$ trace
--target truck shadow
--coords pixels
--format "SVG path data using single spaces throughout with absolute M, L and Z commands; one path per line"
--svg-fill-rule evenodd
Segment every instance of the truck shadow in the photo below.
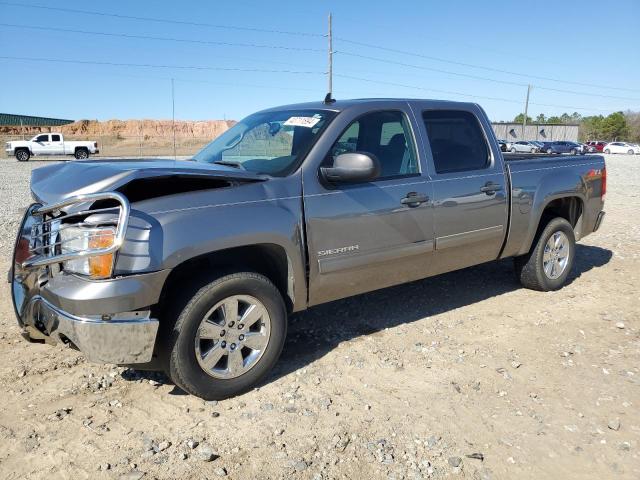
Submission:
M 374 334 L 380 331 L 466 306 L 522 288 L 515 277 L 511 259 L 480 265 L 457 271 L 324 304 L 291 316 L 287 339 L 282 356 L 273 371 L 261 384 L 267 384 L 302 368 L 321 358 L 343 342 Z M 577 244 L 576 260 L 568 285 L 590 270 L 606 265 L 612 257 L 612 251 L 600 247 Z M 121 374 L 126 381 L 147 380 L 154 384 L 172 384 L 171 380 L 162 373 L 129 369 Z M 169 394 L 176 395 L 187 395 L 176 386 Z
M 380 331 L 466 306 L 522 288 L 515 276 L 511 259 L 488 263 L 422 280 L 324 304 L 294 315 L 290 319 L 288 336 L 282 356 L 267 383 L 302 368 L 325 355 L 341 343 L 363 336 L 374 334 Z M 576 259 L 568 284 L 593 269 L 607 264 L 612 257 L 612 251 L 600 247 L 577 244 Z

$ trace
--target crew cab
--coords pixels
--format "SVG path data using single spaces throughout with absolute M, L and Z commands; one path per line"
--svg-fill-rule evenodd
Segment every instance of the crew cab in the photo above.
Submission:
M 14 155 L 18 161 L 28 161 L 31 156 L 48 155 L 72 155 L 77 159 L 88 159 L 90 154 L 95 154 L 99 153 L 98 145 L 96 141 L 65 141 L 64 136 L 60 133 L 43 133 L 35 136 L 31 139 L 27 141 L 22 140 L 6 142 L 5 151 L 8 155 Z
M 260 111 L 241 121 L 188 160 L 80 161 L 34 169 L 30 182 L 34 203 L 28 207 L 18 233 L 10 278 L 17 317 L 25 337 L 33 341 L 64 342 L 82 351 L 89 360 L 165 371 L 181 389 L 206 399 L 221 399 L 244 392 L 259 383 L 276 363 L 285 342 L 288 315 L 330 301 L 500 259 L 513 258 L 516 275 L 524 287 L 540 291 L 558 290 L 567 282 L 577 253 L 575 242 L 600 228 L 606 190 L 606 170 L 603 156 L 502 155 L 485 112 L 477 104 L 429 100 L 365 99 L 297 104 Z

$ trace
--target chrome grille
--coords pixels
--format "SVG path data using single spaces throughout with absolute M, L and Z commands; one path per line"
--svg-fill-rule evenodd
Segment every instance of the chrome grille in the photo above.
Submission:
M 43 266 L 83 257 L 90 257 L 115 253 L 123 244 L 130 212 L 129 202 L 122 194 L 115 192 L 106 192 L 94 194 L 78 195 L 52 205 L 44 205 L 33 210 L 30 214 L 40 220 L 31 227 L 29 242 L 30 257 L 21 264 L 23 268 Z M 99 213 L 113 212 L 118 210 L 118 218 L 115 227 L 115 237 L 112 245 L 104 248 L 90 248 L 61 253 L 63 242 L 59 233 L 66 228 L 77 227 L 94 227 L 98 226 L 80 218 Z M 83 204 L 91 204 L 103 200 L 114 200 L 118 204 L 112 207 L 94 208 L 82 208 Z M 67 212 L 63 209 L 71 209 L 75 207 L 81 207 L 77 212 Z M 78 223 L 69 223 L 75 217 L 79 218 Z M 74 237 L 65 241 L 69 242 L 79 237 Z

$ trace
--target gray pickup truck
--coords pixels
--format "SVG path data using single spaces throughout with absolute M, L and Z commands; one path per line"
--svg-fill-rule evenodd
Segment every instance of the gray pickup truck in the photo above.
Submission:
M 206 399 L 222 399 L 247 390 L 265 378 L 278 359 L 285 341 L 288 315 L 314 305 L 503 258 L 513 257 L 517 276 L 525 287 L 542 291 L 558 289 L 566 282 L 574 261 L 575 241 L 599 229 L 607 184 L 604 157 L 525 155 L 504 158 L 485 113 L 477 104 L 427 100 L 365 99 L 290 105 L 261 111 L 245 118 L 189 160 L 82 161 L 51 165 L 33 171 L 31 186 L 35 203 L 28 208 L 17 237 L 10 279 L 18 322 L 29 341 L 64 342 L 82 351 L 88 360 L 166 371 L 172 380 L 186 391 Z

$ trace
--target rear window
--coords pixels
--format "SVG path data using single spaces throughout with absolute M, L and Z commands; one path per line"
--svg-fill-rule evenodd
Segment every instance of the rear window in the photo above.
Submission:
M 60 135 L 54 135 L 56 134 L 52 135 L 52 141 L 55 142 L 59 142 L 61 140 Z
M 470 112 L 455 110 L 432 110 L 423 112 L 423 118 L 432 152 L 435 169 L 438 174 L 482 169 L 489 166 L 490 152 L 480 125 L 476 117 Z

